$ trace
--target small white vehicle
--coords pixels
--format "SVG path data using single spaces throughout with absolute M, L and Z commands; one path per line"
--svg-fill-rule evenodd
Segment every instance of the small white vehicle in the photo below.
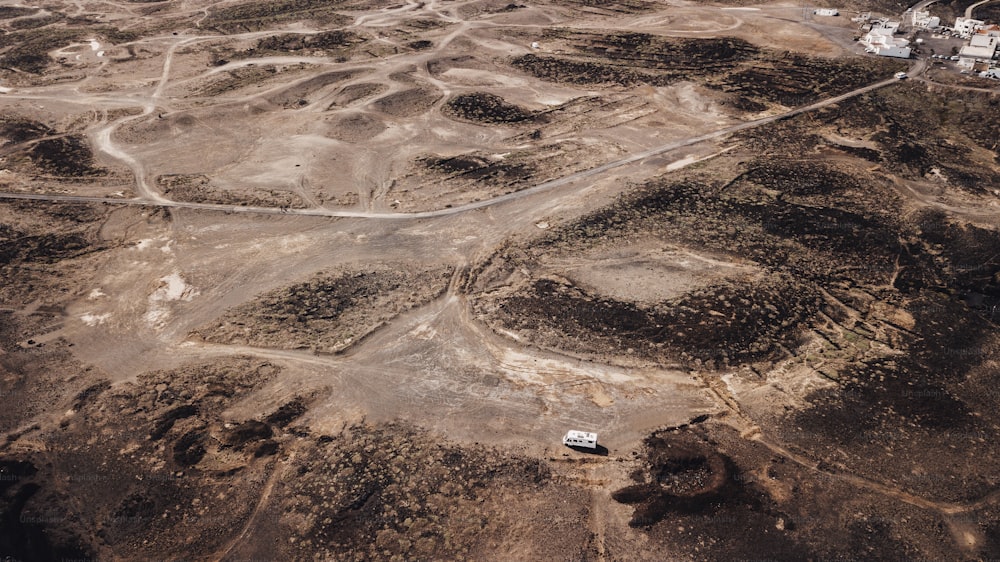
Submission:
M 569 430 L 562 438 L 562 443 L 567 446 L 574 447 L 582 447 L 596 449 L 597 447 L 597 435 L 596 433 L 573 430 Z
M 905 79 L 909 76 L 904 72 L 897 72 L 894 76 L 896 79 L 901 80 Z

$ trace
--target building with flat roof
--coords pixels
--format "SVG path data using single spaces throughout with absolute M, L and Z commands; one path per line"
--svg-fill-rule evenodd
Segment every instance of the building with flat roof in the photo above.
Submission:
M 898 58 L 909 58 L 911 51 L 908 40 L 894 37 L 900 22 L 892 22 L 884 20 L 873 24 L 870 30 L 860 41 L 866 48 L 866 52 L 882 56 Z
M 985 22 L 981 20 L 976 20 L 971 18 L 957 17 L 953 30 L 954 32 L 962 37 L 967 38 L 971 36 L 977 29 L 983 26 Z
M 977 64 L 982 63 L 989 65 L 996 55 L 1000 44 L 1000 37 L 996 37 L 984 34 L 976 33 L 970 40 L 969 45 L 962 47 L 959 53 L 958 66 L 965 68 L 974 68 Z
M 940 27 L 940 18 L 935 16 L 931 16 L 929 11 L 910 11 L 911 21 L 911 26 L 915 28 L 930 29 L 935 29 Z
M 993 59 L 995 52 L 995 48 L 985 47 L 976 47 L 966 46 L 960 50 L 959 55 L 958 66 L 965 68 L 973 68 L 977 63 L 984 62 L 988 64 Z
M 1000 37 L 977 33 L 970 38 L 969 46 L 974 47 L 986 47 L 996 49 L 998 44 L 1000 41 Z

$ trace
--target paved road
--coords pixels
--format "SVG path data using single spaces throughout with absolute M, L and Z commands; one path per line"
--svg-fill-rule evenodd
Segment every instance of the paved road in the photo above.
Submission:
M 983 5 L 996 0 L 981 0 L 981 1 L 973 4 L 968 7 L 965 12 L 965 18 L 970 19 L 972 18 L 973 10 L 979 6 Z
M 780 114 L 738 124 L 701 135 L 655 147 L 603 165 L 539 184 L 526 189 L 485 200 L 439 210 L 407 213 L 388 213 L 326 209 L 322 208 L 298 209 L 248 206 L 170 201 L 157 194 L 155 198 L 123 199 L 118 198 L 0 192 L 0 199 L 12 199 L 86 203 L 106 203 L 113 204 L 197 209 L 233 213 L 240 213 L 378 219 L 389 220 L 434 218 L 458 214 L 515 200 L 600 175 L 604 172 L 685 147 L 727 136 L 740 131 L 756 128 L 781 120 L 826 107 L 880 88 L 896 83 L 898 79 L 892 78 L 869 85 L 838 96 Z M 927 62 L 920 60 L 914 63 L 909 72 L 912 76 L 922 73 Z

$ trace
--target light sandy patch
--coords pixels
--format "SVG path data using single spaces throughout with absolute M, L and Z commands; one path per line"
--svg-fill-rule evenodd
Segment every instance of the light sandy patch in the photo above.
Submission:
M 111 317 L 111 313 L 106 313 L 97 315 L 92 313 L 87 313 L 80 316 L 81 321 L 88 326 L 94 326 L 103 324 Z
M 582 252 L 578 255 L 550 260 L 545 265 L 543 272 L 559 273 L 586 291 L 618 300 L 648 304 L 655 304 L 672 299 L 697 288 L 738 276 L 752 275 L 757 269 L 751 265 L 740 263 L 729 258 L 706 255 L 683 248 L 671 246 L 656 240 L 640 240 L 622 248 L 598 248 Z
M 867 148 L 877 150 L 879 145 L 871 141 L 860 139 L 850 138 L 836 134 L 832 132 L 829 132 L 823 135 L 823 138 L 835 144 L 857 148 Z
M 733 147 L 729 147 L 723 150 L 707 155 L 702 156 L 696 155 L 690 155 L 684 158 L 671 163 L 666 166 L 666 172 L 675 171 L 699 162 L 710 159 L 723 154 L 735 148 L 735 144 Z
M 188 285 L 178 271 L 159 279 L 159 285 L 148 298 L 148 306 L 147 311 L 143 317 L 147 324 L 155 328 L 161 328 L 169 318 L 170 311 L 166 303 L 177 301 L 190 301 L 201 293 L 198 290 Z
M 512 349 L 504 349 L 498 358 L 500 370 L 512 380 L 533 384 L 546 385 L 577 382 L 581 380 L 594 380 L 614 384 L 622 384 L 634 381 L 634 377 L 630 376 L 625 369 L 607 365 L 591 364 L 584 365 L 582 361 L 573 363 L 558 359 L 538 357 Z
M 173 301 L 180 300 L 189 301 L 199 294 L 199 291 L 189 286 L 178 272 L 175 272 L 160 279 L 160 287 L 151 295 L 150 299 L 161 301 Z

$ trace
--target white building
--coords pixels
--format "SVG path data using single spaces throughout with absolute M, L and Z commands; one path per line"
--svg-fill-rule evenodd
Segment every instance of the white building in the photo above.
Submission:
M 929 11 L 910 11 L 911 19 L 911 25 L 916 28 L 933 29 L 940 27 L 940 18 L 935 16 L 931 16 Z
M 900 58 L 909 58 L 911 50 L 909 46 L 909 41 L 901 38 L 895 38 L 894 35 L 898 29 L 900 22 L 893 22 L 883 21 L 874 23 L 871 29 L 860 41 L 866 48 L 866 52 L 872 53 L 881 56 Z
M 957 17 L 954 27 L 954 32 L 960 36 L 966 38 L 971 36 L 979 27 L 983 26 L 985 22 L 981 20 L 977 20 L 963 17 Z

